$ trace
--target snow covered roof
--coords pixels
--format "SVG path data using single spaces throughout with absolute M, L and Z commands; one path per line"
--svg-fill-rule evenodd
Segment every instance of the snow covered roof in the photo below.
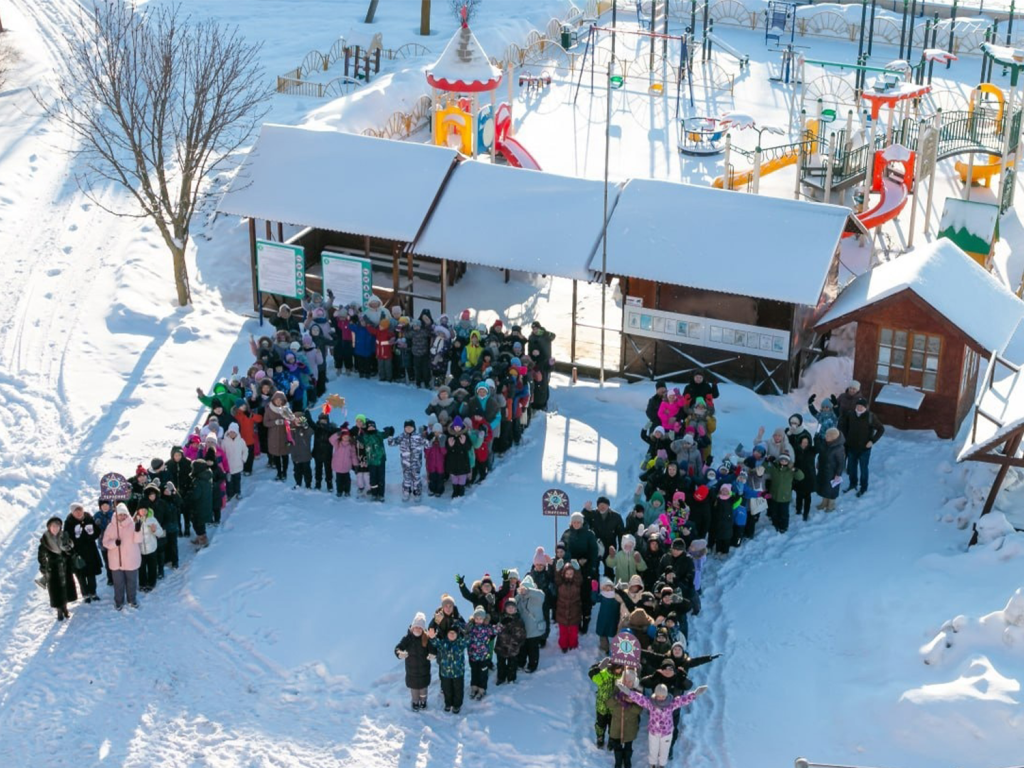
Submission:
M 988 352 L 1003 349 L 1024 313 L 1024 303 L 951 241 L 939 239 L 871 270 L 853 280 L 840 294 L 819 322 L 819 326 L 830 324 L 905 290 L 912 291 Z
M 408 242 L 413 241 L 453 161 L 459 156 L 455 150 L 422 144 L 392 141 L 347 133 L 265 124 L 255 145 L 218 206 L 220 212 L 242 216 Z
M 427 80 L 430 85 L 445 91 L 452 91 L 464 93 L 495 90 L 501 82 L 501 71 L 491 64 L 484 50 L 468 26 L 464 23 L 453 36 L 437 61 L 426 70 Z
M 1024 426 L 1024 318 L 1017 325 L 1005 347 L 991 358 L 983 379 L 987 383 L 991 375 L 991 385 L 984 387 L 976 404 L 976 427 L 961 450 L 957 460 L 962 461 L 976 456 L 1001 443 L 1008 435 Z
M 948 238 L 968 253 L 988 254 L 998 234 L 999 214 L 999 205 L 975 201 L 967 201 L 957 197 L 947 197 L 944 203 L 938 230 L 939 238 Z
M 844 207 L 734 192 L 664 181 L 629 179 L 620 194 L 608 227 L 608 274 L 626 276 L 709 290 L 813 306 L 818 303 L 835 253 L 851 210 Z M 600 273 L 601 261 L 599 247 L 589 265 L 592 272 Z
M 418 254 L 489 266 L 584 280 L 592 279 L 586 267 L 600 235 L 603 206 L 603 182 L 479 162 L 460 163 L 414 250 Z M 614 204 L 617 187 L 609 189 L 609 211 Z

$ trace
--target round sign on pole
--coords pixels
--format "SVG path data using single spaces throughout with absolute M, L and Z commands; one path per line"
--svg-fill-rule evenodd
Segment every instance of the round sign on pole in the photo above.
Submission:
M 123 501 L 129 499 L 131 495 L 131 487 L 128 481 L 123 475 L 116 473 L 108 473 L 103 475 L 100 481 L 100 498 L 104 500 L 117 501 Z
M 568 495 L 565 491 L 558 489 L 549 489 L 542 494 L 542 511 L 544 516 L 569 516 L 569 500 Z

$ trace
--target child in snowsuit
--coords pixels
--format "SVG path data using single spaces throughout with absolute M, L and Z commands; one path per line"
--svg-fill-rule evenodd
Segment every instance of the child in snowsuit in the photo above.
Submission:
M 435 641 L 439 674 L 446 712 L 459 713 L 463 702 L 464 692 L 465 659 L 469 642 L 463 631 L 463 625 L 449 625 L 444 637 L 437 637 Z
M 470 621 L 466 628 L 471 676 L 470 699 L 483 699 L 487 691 L 489 670 L 491 666 L 491 645 L 497 633 L 496 626 L 490 622 L 490 616 L 483 606 L 477 606 L 472 613 Z
M 430 664 L 435 655 L 435 647 L 430 635 L 426 632 L 427 624 L 426 617 L 422 612 L 418 612 L 405 636 L 399 641 L 394 650 L 396 657 L 405 662 L 405 680 L 410 692 L 412 710 L 417 711 L 426 709 L 428 690 L 431 678 Z
M 355 445 L 351 439 L 351 435 L 347 427 L 342 427 L 339 431 L 331 435 L 328 439 L 329 444 L 333 447 L 330 470 L 334 473 L 336 488 L 337 497 L 350 496 L 351 490 L 351 471 L 357 467 L 358 459 Z
M 620 682 L 617 687 L 627 699 L 648 711 L 649 759 L 652 768 L 661 768 L 667 764 L 669 751 L 671 747 L 673 728 L 672 712 L 692 702 L 707 691 L 707 686 L 700 686 L 691 693 L 675 697 L 669 696 L 667 688 L 664 684 L 659 684 L 650 698 L 646 697 L 641 693 L 628 689 Z
M 555 614 L 559 630 L 558 642 L 563 654 L 578 647 L 579 626 L 582 619 L 582 603 L 580 581 L 580 566 L 576 560 L 566 563 L 561 559 L 556 562 L 555 582 L 557 591 Z
M 416 432 L 416 426 L 414 421 L 410 419 L 405 421 L 403 433 L 397 437 L 389 438 L 387 444 L 399 447 L 400 457 L 402 468 L 402 501 L 407 501 L 412 497 L 419 501 L 422 491 L 422 483 L 421 474 L 427 441 L 422 435 Z
M 445 487 L 445 462 L 446 448 L 443 428 L 440 423 L 435 423 L 431 428 L 428 445 L 425 451 L 426 468 L 428 479 L 428 492 L 430 496 L 437 497 L 443 496 Z
M 501 685 L 507 682 L 515 683 L 517 678 L 518 664 L 518 656 L 526 640 L 526 631 L 524 622 L 518 611 L 517 598 L 511 597 L 505 601 L 503 612 L 498 629 L 498 633 L 495 643 L 495 651 L 498 658 L 496 684 Z
M 597 609 L 596 633 L 599 638 L 599 646 L 602 652 L 608 653 L 610 648 L 610 641 L 618 632 L 620 613 L 622 606 L 621 600 L 616 594 L 613 582 L 608 577 L 602 577 L 600 581 L 600 589 L 594 591 L 593 602 Z
M 366 423 L 366 429 L 360 438 L 365 455 L 366 466 L 369 477 L 368 493 L 372 500 L 383 502 L 385 494 L 385 482 L 386 454 L 384 444 L 384 437 L 388 432 L 390 428 L 385 430 L 383 434 L 378 432 L 375 421 L 369 419 Z
M 612 722 L 612 714 L 609 703 L 616 693 L 616 686 L 622 675 L 624 669 L 621 665 L 612 663 L 610 658 L 606 657 L 590 667 L 588 674 L 592 681 L 597 687 L 595 703 L 595 723 L 596 745 L 599 749 L 603 749 L 605 745 L 605 734 Z

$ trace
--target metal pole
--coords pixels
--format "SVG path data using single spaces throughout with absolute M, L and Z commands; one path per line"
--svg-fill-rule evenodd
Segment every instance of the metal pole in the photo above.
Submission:
M 868 56 L 872 56 L 873 35 L 876 13 L 876 8 L 877 0 L 872 0 L 871 7 L 870 25 L 868 33 L 867 50 Z
M 754 161 L 752 184 L 752 192 L 757 195 L 759 191 L 759 184 L 761 173 L 761 165 L 762 149 L 760 145 L 760 135 L 759 133 L 758 145 L 755 150 Z
M 900 37 L 899 56 L 900 60 L 904 58 L 905 39 L 907 23 L 908 0 L 902 0 L 903 6 L 901 29 Z
M 806 139 L 798 144 L 798 154 L 797 169 L 794 193 L 794 199 L 799 200 L 800 198 L 801 184 L 801 174 L 806 162 Z
M 947 52 L 952 53 L 953 52 L 955 24 L 958 4 L 958 0 L 953 0 L 950 19 L 950 31 Z M 951 66 L 951 59 L 946 62 L 947 71 Z
M 858 50 L 858 61 L 860 61 L 864 51 L 865 34 L 866 30 L 867 6 L 867 0 L 861 0 L 862 8 L 860 30 Z
M 732 181 L 730 169 L 731 147 L 731 135 L 726 134 L 725 141 L 724 162 L 725 182 L 723 186 L 727 190 L 732 190 Z
M 832 158 L 830 153 L 827 159 L 827 163 L 823 202 L 828 203 L 830 200 L 832 188 L 833 170 L 833 165 Z M 829 145 L 834 147 L 835 136 L 834 132 L 830 132 L 829 137 Z
M 612 97 L 611 88 L 612 62 L 609 62 L 606 84 L 607 110 L 606 115 L 604 180 L 602 237 L 601 302 L 601 344 L 599 380 L 602 387 L 605 382 L 606 316 L 607 266 L 607 238 L 610 138 L 611 102 Z M 613 10 L 615 6 L 613 1 Z
M 1015 0 L 1011 0 L 1008 20 L 1007 24 L 1006 45 L 1009 46 L 1011 45 L 1012 30 L 1015 10 Z
M 911 0 L 908 28 L 908 34 L 906 54 L 904 58 L 909 62 L 912 54 L 914 22 L 916 7 L 916 0 Z
M 969 155 L 967 178 L 965 186 L 964 198 L 966 201 L 970 201 L 971 188 L 973 184 L 973 177 L 975 153 L 971 152 Z

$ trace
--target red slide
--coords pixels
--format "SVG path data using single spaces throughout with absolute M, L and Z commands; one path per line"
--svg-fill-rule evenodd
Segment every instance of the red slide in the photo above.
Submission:
M 535 170 L 542 170 L 536 160 L 524 146 L 514 138 L 507 136 L 511 121 L 511 111 L 508 103 L 502 103 L 497 110 L 495 120 L 495 149 L 511 166 Z

